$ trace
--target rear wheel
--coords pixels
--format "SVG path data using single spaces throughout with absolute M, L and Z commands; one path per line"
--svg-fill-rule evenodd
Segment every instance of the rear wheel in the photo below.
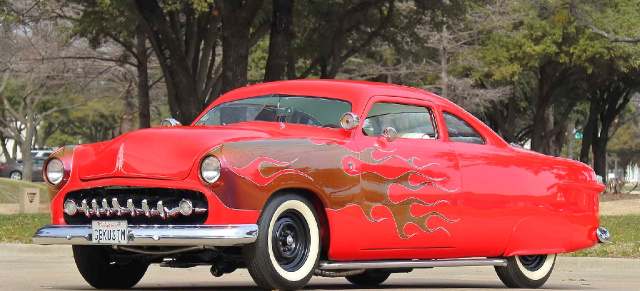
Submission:
M 382 283 L 388 279 L 391 273 L 383 270 L 375 269 L 371 269 L 369 270 L 365 270 L 365 272 L 361 274 L 348 276 L 345 277 L 349 282 L 356 285 L 369 287 L 376 286 Z
M 507 266 L 503 267 L 495 267 L 496 272 L 501 280 L 507 287 L 514 288 L 539 288 L 549 279 L 555 263 L 556 254 L 550 254 L 546 255 L 534 255 L 507 257 Z
M 258 286 L 269 289 L 290 290 L 300 289 L 306 285 L 310 279 L 318 264 L 320 247 L 320 236 L 319 225 L 314 208 L 310 201 L 302 197 L 292 194 L 286 194 L 269 200 L 262 212 L 258 221 L 259 232 L 256 242 L 243 246 L 243 251 L 248 271 Z
M 127 289 L 133 287 L 139 282 L 146 272 L 148 264 L 142 261 L 136 259 L 132 259 L 126 262 L 114 262 L 111 258 L 106 248 L 101 246 L 81 246 L 75 245 L 72 247 L 76 265 L 83 278 L 93 287 L 99 289 Z
M 17 180 L 21 180 L 22 178 L 22 173 L 18 171 L 15 171 L 10 173 L 10 179 Z

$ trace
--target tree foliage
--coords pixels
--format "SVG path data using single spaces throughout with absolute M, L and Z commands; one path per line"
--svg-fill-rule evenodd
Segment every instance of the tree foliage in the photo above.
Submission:
M 336 78 L 359 79 L 413 86 L 433 91 L 479 115 L 509 142 L 531 143 L 531 149 L 558 156 L 567 142 L 573 141 L 574 130 L 583 134 L 581 161 L 593 161 L 598 174 L 606 177 L 604 162 L 610 137 L 617 129 L 616 120 L 639 88 L 640 46 L 631 40 L 640 33 L 640 12 L 633 0 L 516 0 L 465 1 L 453 0 L 312 0 L 308 1 L 280 0 L 239 1 L 231 0 L 96 0 L 90 1 L 58 0 L 53 2 L 39 1 L 0 1 L 3 28 L 12 23 L 22 23 L 35 32 L 43 21 L 27 21 L 35 12 L 49 23 L 52 36 L 63 35 L 67 38 L 46 38 L 60 47 L 60 54 L 38 57 L 48 65 L 56 63 L 58 73 L 73 75 L 85 85 L 66 86 L 67 98 L 56 92 L 44 94 L 32 116 L 41 116 L 57 104 L 46 100 L 56 98 L 65 99 L 68 106 L 85 95 L 103 99 L 88 101 L 86 109 L 50 114 L 46 121 L 39 122 L 36 144 L 57 143 L 67 140 L 99 141 L 133 129 L 133 120 L 138 119 L 141 127 L 151 126 L 151 111 L 166 112 L 187 125 L 211 102 L 223 93 L 248 84 L 298 78 Z M 5 116 L 20 106 L 19 84 L 27 77 L 18 77 L 12 68 L 6 104 L 0 111 Z M 6 48 L 0 54 L 7 60 L 15 60 Z M 3 40 L 6 44 L 21 38 L 20 33 Z M 159 95 L 169 108 L 161 107 L 155 95 Z M 82 78 L 72 73 L 74 69 L 83 74 Z M 10 134 L 3 132 L 2 140 Z

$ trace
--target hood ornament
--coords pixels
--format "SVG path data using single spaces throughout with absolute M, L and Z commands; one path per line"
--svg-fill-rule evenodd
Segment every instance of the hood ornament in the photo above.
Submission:
M 117 157 L 116 162 L 116 171 L 119 171 L 124 172 L 122 168 L 124 161 L 124 145 L 123 143 L 120 147 Z

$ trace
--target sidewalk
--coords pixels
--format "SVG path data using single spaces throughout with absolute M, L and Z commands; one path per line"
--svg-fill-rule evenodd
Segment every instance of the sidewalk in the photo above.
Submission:
M 8 243 L 0 243 L 0 257 L 13 254 L 19 254 L 22 256 L 44 256 L 67 257 L 72 257 L 71 245 L 42 245 L 30 244 Z

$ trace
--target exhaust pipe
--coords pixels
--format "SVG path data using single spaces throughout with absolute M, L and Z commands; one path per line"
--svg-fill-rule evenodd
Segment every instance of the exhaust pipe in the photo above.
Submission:
M 598 240 L 599 243 L 603 243 L 607 244 L 611 242 L 611 237 L 610 233 L 606 228 L 602 227 L 598 227 L 596 231 L 597 236 Z

